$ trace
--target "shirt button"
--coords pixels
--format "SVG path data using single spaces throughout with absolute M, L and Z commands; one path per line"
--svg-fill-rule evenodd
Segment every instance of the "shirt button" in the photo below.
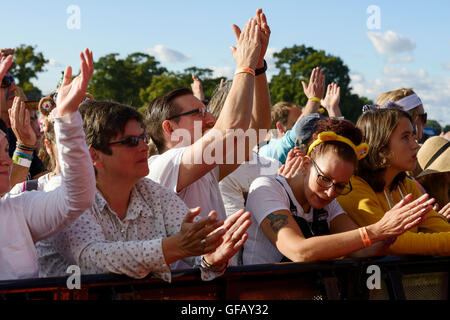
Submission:
M 121 233 L 125 233 L 125 229 L 121 229 Z

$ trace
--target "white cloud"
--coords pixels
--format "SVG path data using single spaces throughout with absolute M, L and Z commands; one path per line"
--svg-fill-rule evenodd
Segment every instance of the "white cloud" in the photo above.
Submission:
M 233 77 L 234 68 L 229 66 L 222 66 L 218 67 L 214 66 L 212 66 L 210 67 L 209 68 L 214 71 L 213 72 L 212 76 L 213 78 L 217 78 L 224 77 L 228 79 L 232 79 Z
M 408 55 L 409 56 L 390 56 L 385 59 L 386 62 L 389 63 L 393 64 L 398 63 L 404 63 L 411 62 L 413 61 L 413 57 Z
M 145 49 L 145 51 L 151 55 L 155 56 L 158 60 L 165 63 L 184 62 L 190 59 L 189 58 L 189 57 L 178 51 L 169 48 L 159 44 L 157 45 L 156 45 L 152 48 Z
M 59 62 L 54 59 L 50 58 L 47 64 L 47 66 L 52 67 L 59 67 L 57 68 L 63 67 L 62 63 Z
M 375 48 L 377 52 L 381 55 L 397 53 L 414 50 L 416 46 L 414 41 L 407 38 L 390 30 L 388 30 L 383 34 L 379 32 L 367 32 L 367 36 L 371 41 Z
M 442 126 L 450 124 L 450 77 L 430 76 L 426 70 L 422 68 L 416 71 L 412 71 L 406 68 L 397 68 L 389 66 L 383 69 L 383 77 L 369 80 L 359 73 L 351 73 L 351 83 L 353 93 L 367 97 L 375 102 L 376 98 L 380 93 L 393 90 L 400 88 L 412 88 L 420 97 L 424 104 L 425 111 L 428 113 L 430 119 L 437 120 Z
M 450 62 L 445 62 L 447 63 L 443 63 L 441 64 L 444 69 L 448 71 L 450 71 Z

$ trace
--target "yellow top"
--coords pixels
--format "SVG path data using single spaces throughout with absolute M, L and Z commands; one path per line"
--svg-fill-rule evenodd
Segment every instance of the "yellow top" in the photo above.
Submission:
M 422 194 L 419 190 L 415 182 L 411 179 L 407 177 L 391 194 L 387 188 L 383 192 L 375 192 L 366 181 L 359 177 L 351 177 L 351 183 L 354 189 L 349 194 L 336 198 L 342 207 L 355 222 L 360 226 L 366 226 L 374 223 L 381 219 L 385 212 L 389 211 L 390 207 L 399 202 L 407 194 L 412 193 L 415 199 L 419 198 Z M 426 220 L 419 225 L 406 232 L 398 238 L 390 248 L 390 254 L 395 255 L 415 254 L 418 255 L 439 255 L 446 256 L 450 255 L 450 225 L 446 219 L 433 210 L 426 215 Z

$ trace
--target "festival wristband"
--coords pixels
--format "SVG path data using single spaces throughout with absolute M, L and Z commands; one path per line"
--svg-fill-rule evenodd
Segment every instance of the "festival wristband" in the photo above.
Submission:
M 308 99 L 316 102 L 321 103 L 321 99 L 317 97 L 311 97 Z
M 20 156 L 22 155 L 17 154 L 17 150 L 12 157 L 13 163 L 14 163 L 21 166 L 29 168 L 31 165 L 32 161 L 33 160 L 26 157 Z
M 17 143 L 16 148 L 18 148 L 25 151 L 34 151 L 35 149 L 34 147 L 23 144 Z
M 370 247 L 372 244 L 370 237 L 368 235 L 366 227 L 362 227 L 358 229 L 362 240 L 363 242 L 364 248 Z
M 19 157 L 31 160 L 33 159 L 33 155 L 28 154 L 20 152 L 20 151 L 15 150 L 14 153 L 14 155 L 17 155 Z
M 239 68 L 235 71 L 235 75 L 241 73 L 248 73 L 254 76 L 255 76 L 255 72 L 252 68 L 248 67 L 241 67 L 243 68 Z

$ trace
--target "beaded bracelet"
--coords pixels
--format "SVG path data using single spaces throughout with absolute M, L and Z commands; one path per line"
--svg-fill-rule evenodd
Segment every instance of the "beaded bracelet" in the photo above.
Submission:
M 17 143 L 16 146 L 16 148 L 18 148 L 25 151 L 34 151 L 35 149 L 34 147 L 25 145 L 23 144 Z
M 208 269 L 215 272 L 223 272 L 227 267 L 227 263 L 224 263 L 222 268 L 218 268 L 213 265 L 209 264 L 204 257 L 205 256 L 202 256 L 202 260 L 201 265 L 203 268 Z

